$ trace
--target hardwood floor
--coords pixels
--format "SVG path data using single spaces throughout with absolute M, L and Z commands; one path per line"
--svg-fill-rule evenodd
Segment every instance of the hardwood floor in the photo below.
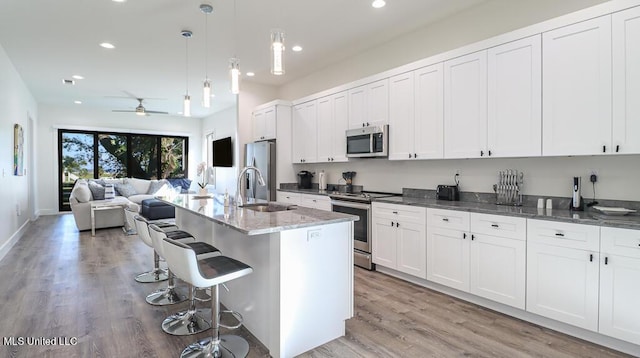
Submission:
M 32 224 L 25 235 L 0 262 L 0 337 L 56 337 L 77 338 L 77 345 L 9 345 L 4 342 L 0 349 L 1 357 L 177 357 L 185 346 L 210 334 L 206 332 L 196 336 L 178 337 L 163 333 L 159 325 L 164 317 L 186 307 L 186 303 L 167 307 L 150 306 L 145 301 L 144 296 L 165 284 L 140 284 L 133 280 L 135 274 L 148 270 L 152 263 L 152 251 L 135 236 L 125 236 L 119 228 L 98 230 L 94 238 L 87 232 L 78 233 L 70 215 L 42 217 Z M 539 327 L 379 273 L 356 269 L 355 294 L 355 317 L 347 322 L 347 335 L 302 355 L 306 357 L 452 357 L 463 356 L 486 357 L 627 357 L 623 354 L 572 337 Z M 269 353 L 245 329 L 237 331 L 251 343 L 250 357 L 266 357 Z

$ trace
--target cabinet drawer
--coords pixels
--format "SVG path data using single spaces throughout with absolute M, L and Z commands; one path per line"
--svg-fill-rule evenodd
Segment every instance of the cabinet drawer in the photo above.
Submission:
M 530 219 L 527 220 L 527 240 L 531 242 L 563 247 L 594 251 L 599 251 L 600 227 L 588 225 Z
M 300 205 L 306 207 L 318 209 L 323 210 L 331 211 L 331 201 L 328 196 L 320 195 L 305 194 L 301 194 L 300 199 Z
M 470 230 L 474 233 L 483 234 L 520 240 L 526 240 L 526 219 L 524 218 L 485 214 L 471 213 L 470 216 Z
M 277 192 L 276 197 L 278 202 L 288 203 L 289 204 L 300 205 L 300 194 L 293 193 L 287 192 Z
M 437 227 L 456 230 L 469 231 L 470 214 L 467 212 L 451 210 L 435 209 L 427 209 L 427 224 L 431 227 Z
M 378 203 L 374 202 L 372 205 L 372 214 L 373 216 L 389 218 L 406 221 L 421 223 L 425 223 L 426 219 L 426 208 L 406 205 L 402 205 L 383 203 Z
M 625 229 L 606 227 L 601 227 L 601 252 L 604 254 L 613 254 L 635 258 L 640 258 L 640 230 Z

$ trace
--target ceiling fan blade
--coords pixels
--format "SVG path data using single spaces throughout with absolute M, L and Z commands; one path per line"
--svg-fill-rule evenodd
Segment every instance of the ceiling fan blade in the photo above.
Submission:
M 128 112 L 126 113 L 137 112 L 134 110 L 112 110 L 112 112 Z
M 158 114 L 168 114 L 168 112 L 160 111 L 145 110 L 145 113 Z

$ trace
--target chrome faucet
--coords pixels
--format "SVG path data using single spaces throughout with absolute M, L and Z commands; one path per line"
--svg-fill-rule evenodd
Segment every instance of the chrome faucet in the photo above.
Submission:
M 239 207 L 245 204 L 246 199 L 242 194 L 242 190 L 243 186 L 241 186 L 241 182 L 244 174 L 250 170 L 254 170 L 257 176 L 258 184 L 262 186 L 266 185 L 265 181 L 261 172 L 257 167 L 253 166 L 247 166 L 240 171 L 237 181 L 236 200 L 236 206 Z

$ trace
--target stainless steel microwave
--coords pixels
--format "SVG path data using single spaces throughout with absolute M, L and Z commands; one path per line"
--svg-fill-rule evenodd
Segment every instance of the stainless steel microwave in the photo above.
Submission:
M 346 132 L 346 157 L 388 157 L 388 135 L 389 125 L 384 125 L 382 126 L 369 126 L 361 128 L 348 130 Z

